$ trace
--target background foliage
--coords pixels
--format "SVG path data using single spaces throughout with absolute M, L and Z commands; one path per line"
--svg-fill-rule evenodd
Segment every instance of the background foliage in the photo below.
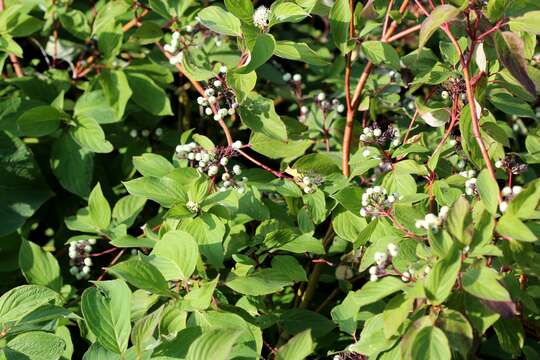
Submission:
M 536 52 L 540 23 L 540 4 L 535 0 L 335 0 L 224 1 L 166 0 L 130 1 L 0 0 L 0 239 L 0 357 L 8 359 L 300 359 L 307 358 L 362 359 L 539 358 L 540 257 L 537 242 L 540 236 L 539 125 L 540 58 Z

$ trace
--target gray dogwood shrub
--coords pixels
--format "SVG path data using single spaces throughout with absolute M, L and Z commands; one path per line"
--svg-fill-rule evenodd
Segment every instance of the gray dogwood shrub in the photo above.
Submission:
M 0 358 L 5 359 L 283 359 L 398 359 L 539 358 L 540 304 L 539 203 L 540 123 L 540 54 L 537 49 L 540 26 L 540 3 L 536 0 L 223 0 L 0 0 Z

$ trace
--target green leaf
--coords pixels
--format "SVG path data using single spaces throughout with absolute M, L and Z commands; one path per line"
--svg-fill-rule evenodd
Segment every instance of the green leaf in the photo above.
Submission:
M 17 57 L 22 58 L 23 56 L 23 50 L 13 38 L 9 35 L 5 33 L 0 35 L 0 51 L 3 51 L 7 53 L 12 53 L 16 55 Z
M 500 234 L 519 241 L 530 242 L 534 242 L 538 240 L 536 234 L 524 223 L 517 217 L 510 213 L 506 213 L 498 221 L 496 229 Z
M 238 277 L 234 276 L 225 283 L 228 287 L 241 294 L 257 296 L 270 294 L 280 290 L 284 287 L 292 284 L 292 282 L 288 276 L 280 271 L 273 269 L 263 269 L 242 277 Z
M 75 9 L 68 9 L 59 14 L 59 19 L 62 26 L 65 29 L 71 34 L 72 34 L 80 39 L 84 40 L 88 38 L 90 34 L 91 30 L 88 20 L 83 12 L 79 10 Z
M 420 360 L 449 360 L 452 358 L 449 345 L 448 339 L 442 330 L 433 326 L 426 326 L 417 333 L 412 344 L 412 358 Z
M 488 0 L 486 11 L 486 14 L 489 20 L 494 23 L 498 20 L 504 15 L 505 9 L 508 4 L 508 0 Z
M 35 161 L 31 152 L 21 140 L 6 132 L 0 131 L 0 182 L 3 186 L 0 186 L 0 235 L 8 234 L 19 228 L 25 221 L 29 217 L 48 199 L 51 193 L 47 186 Z
M 39 246 L 32 242 L 22 239 L 21 246 L 19 252 L 19 265 L 26 279 L 30 284 L 41 285 L 48 287 L 55 291 L 59 292 L 62 286 L 62 279 L 58 262 L 54 256 L 50 253 L 45 251 Z
M 450 294 L 455 283 L 461 266 L 461 261 L 460 252 L 456 246 L 454 246 L 443 259 L 439 260 L 433 267 L 428 276 L 425 283 L 425 292 L 428 299 L 435 305 L 440 304 L 446 300 Z
M 23 285 L 14 288 L 4 293 L 0 298 L 0 323 L 17 322 L 25 316 L 40 307 L 54 301 L 60 301 L 60 297 L 58 293 L 46 287 L 35 285 Z
M 378 301 L 393 293 L 402 289 L 407 285 L 398 278 L 394 277 L 385 277 L 377 281 L 366 283 L 363 287 L 355 292 L 356 303 L 358 307 L 370 304 Z
M 473 344 L 474 335 L 472 327 L 466 317 L 461 313 L 457 311 L 449 309 L 446 309 L 440 313 L 437 322 L 437 326 L 440 327 L 448 338 L 449 344 L 454 358 L 460 356 L 464 358 L 468 357 Z M 467 304 L 467 308 L 469 308 L 469 303 L 465 302 Z
M 379 64 L 383 63 L 388 65 L 396 70 L 400 70 L 400 59 L 398 54 L 394 48 L 390 45 L 386 43 L 379 41 L 364 41 L 361 46 L 364 53 L 371 62 L 375 64 Z
M 481 199 L 484 206 L 491 214 L 497 213 L 499 188 L 497 183 L 490 175 L 487 169 L 482 170 L 477 178 L 477 188 Z
M 252 49 L 249 50 L 248 61 L 244 64 L 236 69 L 235 71 L 242 74 L 246 74 L 251 72 L 255 70 L 264 64 L 272 57 L 276 44 L 275 40 L 273 36 L 269 34 L 259 34 L 256 38 Z
M 224 360 L 228 359 L 234 345 L 242 333 L 242 330 L 232 329 L 216 329 L 214 330 L 209 330 L 205 332 L 193 342 L 189 348 L 186 358 L 186 360 L 194 360 L 207 359 Z
M 325 58 L 321 56 L 315 51 L 309 47 L 310 46 L 303 42 L 283 41 L 277 41 L 274 53 L 277 56 L 286 59 L 305 62 L 305 63 L 316 66 L 325 66 L 331 63 Z
M 121 280 L 112 280 L 110 281 L 101 281 L 95 282 L 95 287 L 87 288 L 84 292 L 81 299 L 81 310 L 89 330 L 96 336 L 98 342 L 107 349 L 115 353 L 122 353 L 126 351 L 128 345 L 131 328 L 130 317 L 131 291 L 125 282 Z
M 251 93 L 242 103 L 239 108 L 239 113 L 243 123 L 253 131 L 255 132 L 259 132 L 271 138 L 284 141 L 287 141 L 287 134 L 285 125 L 276 112 L 274 108 L 273 101 L 255 93 Z
M 136 30 L 130 38 L 130 42 L 132 40 L 137 43 L 144 45 L 153 43 L 160 40 L 163 35 L 161 28 L 158 24 L 150 22 L 142 22 L 141 26 Z
M 335 324 L 330 320 L 324 316 L 316 312 L 304 309 L 291 309 L 284 312 L 280 317 L 280 325 L 286 330 L 288 334 L 295 335 L 309 329 L 313 334 L 313 338 L 320 338 L 325 336 L 335 328 Z
M 335 46 L 340 50 L 342 54 L 346 54 L 351 50 L 352 46 L 349 41 L 349 26 L 352 16 L 349 4 L 349 2 L 345 0 L 337 0 L 332 7 L 329 14 L 330 26 L 330 32 Z
M 133 165 L 142 175 L 147 176 L 161 177 L 166 175 L 173 171 L 174 167 L 167 159 L 160 155 L 151 153 L 148 153 L 133 157 Z
M 39 137 L 50 134 L 58 129 L 63 113 L 51 106 L 46 105 L 44 106 L 37 106 L 23 113 L 17 120 L 17 124 L 21 134 L 27 136 Z
M 154 177 L 142 177 L 124 183 L 124 185 L 130 194 L 138 196 L 158 202 L 161 205 L 168 208 L 178 203 L 186 203 L 188 199 L 186 194 L 178 185 L 175 180 L 167 177 L 158 178 Z
M 86 197 L 90 193 L 94 167 L 94 154 L 88 150 L 84 149 L 77 144 L 68 133 L 63 133 L 53 144 L 50 160 L 51 169 L 62 186 L 67 190 L 82 197 Z
M 540 36 L 540 24 L 538 20 L 540 16 L 540 11 L 538 10 L 536 11 L 528 11 L 523 15 L 518 17 L 512 18 L 508 23 L 510 27 L 513 31 L 521 31 L 533 33 Z
M 479 268 L 471 268 L 463 275 L 462 284 L 464 290 L 472 295 L 485 300 L 494 301 L 511 301 L 510 295 L 506 289 L 498 282 L 498 275 L 495 270 L 485 267 L 481 267 Z
M 507 319 L 501 318 L 493 325 L 501 348 L 506 354 L 511 354 L 511 357 L 517 357 L 521 354 L 523 346 L 525 342 L 525 332 L 522 324 L 520 320 L 516 318 Z
M 124 224 L 129 227 L 133 224 L 137 216 L 142 210 L 146 202 L 144 198 L 132 195 L 128 195 L 121 198 L 115 205 L 112 212 L 112 217 L 114 224 Z
M 128 10 L 129 6 L 126 2 L 120 1 L 111 1 L 102 6 L 99 10 L 94 20 L 93 25 L 92 35 L 98 34 L 108 27 L 112 23 L 122 15 Z
M 105 139 L 105 133 L 99 124 L 92 118 L 85 116 L 76 117 L 75 127 L 70 129 L 70 133 L 73 139 L 83 148 L 89 151 L 99 153 L 110 153 L 113 149 L 112 144 Z
M 302 140 L 295 140 L 281 141 L 265 135 L 259 132 L 252 132 L 249 143 L 254 150 L 263 155 L 273 159 L 283 158 L 288 159 L 295 158 L 304 154 L 307 149 L 312 145 L 311 141 L 306 139 Z
M 449 212 L 447 220 L 447 230 L 456 240 L 462 244 L 466 245 L 470 243 L 472 234 L 471 233 L 471 224 L 472 220 L 470 212 L 470 205 L 464 196 L 460 196 L 452 205 Z
M 167 232 L 155 245 L 151 254 L 161 257 L 168 260 L 174 269 L 173 279 L 187 280 L 193 273 L 199 257 L 198 245 L 191 235 L 185 232 L 176 230 Z M 171 277 L 165 277 L 171 281 Z
M 146 349 L 155 347 L 161 342 L 155 339 L 153 335 L 160 323 L 162 315 L 163 309 L 163 305 L 148 315 L 143 318 L 138 320 L 134 325 L 131 334 L 131 340 L 137 352 L 138 356 L 142 355 Z
M 181 305 L 181 309 L 187 311 L 201 311 L 205 310 L 209 307 L 212 300 L 215 289 L 219 279 L 219 275 L 218 277 L 211 281 L 207 281 L 200 283 L 198 287 L 192 288 L 188 294 L 183 298 Z
M 242 34 L 241 25 L 240 21 L 237 17 L 221 8 L 217 6 L 209 6 L 201 10 L 198 14 L 201 24 L 213 31 L 220 34 L 234 36 L 241 36 Z
M 280 2 L 274 4 L 271 8 L 270 22 L 270 26 L 281 23 L 287 22 L 296 23 L 301 21 L 309 15 L 303 8 L 292 2 Z
M 99 83 L 107 99 L 108 103 L 113 109 L 115 113 L 114 122 L 120 121 L 124 114 L 126 106 L 133 93 L 130 87 L 125 73 L 121 70 L 117 70 L 111 71 L 106 69 L 98 76 Z M 138 69 L 142 72 L 145 72 L 140 67 L 130 66 L 132 70 Z
M 63 339 L 50 333 L 39 331 L 30 331 L 17 336 L 8 342 L 6 347 L 3 350 L 4 354 L 7 355 L 7 359 L 51 360 L 60 359 L 66 347 L 66 345 Z
M 500 92 L 501 93 L 489 94 L 489 100 L 495 107 L 504 112 L 510 115 L 514 115 L 520 117 L 535 118 L 535 114 L 532 110 L 529 104 L 522 100 L 509 94 Z
M 167 281 L 163 276 L 160 271 L 147 260 L 142 257 L 136 257 L 120 263 L 108 269 L 109 272 L 118 277 L 122 278 L 134 286 L 162 296 L 173 297 L 175 294 L 169 289 L 169 285 Z
M 456 19 L 460 12 L 460 10 L 451 5 L 446 4 L 444 5 L 437 6 L 423 22 L 421 26 L 419 37 L 419 43 L 418 48 L 422 49 L 430 38 L 440 26 L 448 22 L 450 22 Z
M 228 11 L 238 18 L 242 21 L 249 24 L 253 22 L 252 18 L 254 10 L 253 3 L 249 0 L 225 0 L 224 3 Z
M 384 335 L 386 339 L 389 339 L 397 333 L 399 328 L 405 321 L 408 317 L 409 313 L 413 310 L 413 308 L 415 297 L 407 297 L 405 294 L 401 293 L 392 298 L 387 304 L 385 308 L 383 313 L 384 325 Z
M 88 91 L 79 97 L 74 108 L 74 117 L 85 116 L 91 118 L 100 124 L 104 124 L 113 123 L 119 120 L 116 116 L 114 109 L 106 104 L 107 100 L 104 90 L 98 90 L 94 91 Z
M 146 111 L 154 115 L 173 115 L 169 98 L 163 89 L 159 86 L 149 77 L 140 73 L 133 73 L 131 72 L 127 74 L 127 78 L 129 85 L 133 92 L 132 98 L 134 102 Z
M 284 360 L 302 360 L 308 357 L 312 353 L 314 349 L 314 344 L 311 335 L 311 331 L 312 330 L 308 329 L 292 337 L 288 342 L 279 349 L 275 359 Z
M 91 192 L 89 196 L 88 204 L 89 214 L 94 223 L 101 229 L 105 229 L 109 226 L 111 217 L 111 209 L 108 202 L 104 196 L 101 189 L 101 185 L 98 183 Z

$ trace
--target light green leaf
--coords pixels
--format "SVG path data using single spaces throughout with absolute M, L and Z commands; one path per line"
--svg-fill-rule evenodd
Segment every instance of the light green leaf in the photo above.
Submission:
M 109 204 L 107 200 L 104 196 L 102 192 L 101 187 L 98 182 L 90 194 L 89 198 L 88 203 L 89 214 L 94 223 L 101 229 L 106 229 L 110 223 L 111 213 L 111 209 Z
M 105 133 L 99 124 L 92 118 L 85 116 L 81 116 L 75 119 L 75 127 L 70 128 L 70 133 L 73 139 L 83 148 L 89 151 L 99 153 L 110 153 L 113 149 L 112 144 L 105 139 Z
M 166 175 L 173 171 L 174 167 L 167 159 L 160 155 L 151 153 L 147 153 L 140 156 L 133 157 L 133 164 L 136 169 L 140 173 L 145 176 L 161 177 Z
M 6 347 L 3 350 L 8 359 L 51 360 L 55 360 L 60 359 L 66 347 L 66 345 L 63 339 L 50 333 L 39 331 L 30 331 L 17 336 L 8 342 Z
M 131 329 L 130 316 L 131 291 L 125 282 L 121 280 L 112 280 L 95 282 L 96 287 L 87 288 L 84 292 L 81 299 L 81 309 L 87 325 L 102 346 L 115 353 L 122 353 L 126 351 L 128 344 Z
M 195 340 L 189 348 L 186 358 L 186 360 L 199 360 L 203 359 L 224 360 L 228 359 L 233 346 L 242 333 L 242 330 L 230 329 L 217 329 L 213 330 L 209 330 Z
M 175 230 L 167 232 L 155 245 L 151 254 L 164 258 L 170 261 L 175 270 L 174 279 L 186 280 L 191 276 L 195 269 L 199 256 L 198 245 L 191 235 L 182 231 Z M 169 281 L 172 279 L 167 277 Z
M 452 358 L 447 337 L 441 329 L 433 326 L 426 326 L 416 334 L 412 347 L 412 358 L 420 360 L 449 360 Z
M 497 213 L 499 188 L 497 183 L 490 175 L 487 169 L 482 170 L 477 178 L 477 188 L 481 199 L 484 206 L 491 214 Z
M 270 59 L 273 54 L 276 44 L 275 40 L 273 36 L 269 34 L 259 34 L 256 38 L 252 49 L 249 50 L 249 61 L 237 68 L 237 72 L 242 74 L 246 74 L 251 72 L 255 70 L 264 64 Z
M 519 241 L 530 242 L 534 242 L 538 240 L 536 234 L 524 223 L 518 218 L 510 213 L 503 215 L 498 221 L 496 229 L 500 234 Z
M 58 262 L 54 256 L 50 253 L 45 251 L 39 246 L 32 242 L 22 239 L 19 255 L 19 265 L 23 274 L 29 283 L 37 285 L 42 285 L 50 288 L 55 291 L 59 292 L 62 286 L 62 278 Z
M 0 323 L 16 322 L 23 318 L 26 315 L 38 308 L 52 302 L 60 301 L 60 297 L 59 294 L 47 287 L 35 285 L 23 285 L 14 288 L 4 293 L 0 298 Z
M 269 137 L 279 140 L 286 141 L 287 139 L 287 134 L 285 125 L 276 112 L 274 108 L 273 101 L 255 93 L 251 93 L 243 102 L 240 106 L 239 113 L 243 123 L 253 131 L 256 132 L 260 132 Z
M 349 41 L 349 26 L 352 16 L 348 0 L 337 0 L 332 7 L 329 14 L 330 26 L 330 32 L 335 46 L 340 50 L 342 54 L 346 54 L 351 50 L 352 46 Z
M 292 337 L 288 342 L 279 349 L 276 358 L 280 360 L 303 360 L 312 353 L 314 349 L 314 344 L 311 335 L 311 331 L 312 330 L 308 329 Z
M 442 304 L 450 294 L 455 283 L 461 266 L 460 250 L 455 246 L 450 249 L 446 257 L 440 260 L 434 265 L 427 278 L 425 284 L 425 293 L 429 300 L 434 304 Z
M 177 182 L 170 178 L 166 177 L 159 178 L 153 177 L 142 177 L 124 183 L 124 185 L 130 194 L 138 196 L 158 202 L 161 205 L 168 208 L 178 203 L 182 203 L 184 204 L 188 201 L 186 193 L 178 186 Z
M 237 17 L 221 8 L 217 6 L 209 6 L 201 10 L 198 14 L 201 24 L 213 31 L 220 34 L 234 36 L 241 36 L 242 34 L 241 25 L 240 21 Z
M 170 297 L 174 297 L 176 294 L 169 289 L 169 285 L 167 281 L 155 266 L 154 266 L 147 260 L 141 256 L 119 263 L 108 269 L 109 272 L 118 277 L 122 278 L 135 287 L 146 290 L 159 295 Z
M 296 23 L 301 21 L 309 15 L 304 9 L 292 2 L 280 2 L 275 4 L 271 8 L 270 22 L 270 26 L 281 23 L 287 22 Z
M 329 61 L 320 55 L 312 49 L 306 43 L 302 42 L 301 43 L 290 41 L 277 41 L 274 53 L 277 56 L 286 59 L 305 62 L 305 63 L 316 66 L 321 66 L 328 65 Z
M 510 295 L 506 289 L 499 283 L 497 273 L 495 270 L 485 267 L 481 267 L 479 268 L 470 268 L 463 276 L 462 281 L 463 289 L 472 295 L 485 300 L 494 301 L 511 301 Z
M 379 41 L 366 41 L 362 43 L 362 49 L 364 53 L 372 63 L 377 64 L 383 63 L 390 66 L 396 70 L 400 70 L 400 59 L 398 54 L 394 48 L 390 45 L 386 43 Z
M 512 18 L 508 23 L 510 27 L 513 31 L 521 31 L 533 33 L 540 36 L 540 23 L 538 20 L 540 17 L 540 11 L 538 10 L 536 11 L 527 11 L 524 15 L 517 17 Z
M 439 27 L 445 23 L 453 21 L 459 14 L 460 10 L 451 5 L 446 4 L 444 5 L 437 6 L 423 22 L 420 30 L 419 39 L 419 49 L 422 49 L 426 43 Z

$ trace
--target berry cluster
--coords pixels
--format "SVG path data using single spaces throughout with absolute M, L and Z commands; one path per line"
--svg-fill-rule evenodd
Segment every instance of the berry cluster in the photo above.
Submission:
M 303 189 L 304 193 L 308 194 L 316 191 L 318 186 L 320 186 L 323 182 L 323 178 L 319 175 L 312 173 L 308 173 L 310 174 L 304 174 L 300 176 L 297 180 L 300 185 Z
M 214 177 L 218 175 L 221 170 L 222 174 L 221 177 L 222 181 L 219 188 L 220 191 L 225 191 L 230 188 L 234 188 L 240 193 L 245 192 L 245 184 L 249 179 L 245 177 L 238 178 L 242 173 L 241 165 L 235 164 L 231 167 L 229 163 L 230 158 L 237 155 L 237 151 L 242 147 L 241 141 L 236 141 L 231 146 L 223 147 L 217 147 L 211 150 L 206 149 L 194 142 L 176 146 L 176 155 L 178 158 L 188 160 L 189 166 L 193 167 L 206 174 L 210 177 Z M 198 212 L 198 207 L 192 204 L 194 209 L 197 208 L 196 211 L 189 209 L 194 213 Z M 191 207 L 186 204 L 188 209 Z
M 507 186 L 503 188 L 501 192 L 504 199 L 499 205 L 499 209 L 503 214 L 505 212 L 508 206 L 508 202 L 522 191 L 522 187 L 521 186 L 517 186 L 509 187 Z
M 85 279 L 89 279 L 92 264 L 92 260 L 90 257 L 90 253 L 92 250 L 92 245 L 96 244 L 96 239 L 89 239 L 87 240 L 81 240 L 71 243 L 69 247 L 69 253 L 68 251 L 70 262 L 70 273 L 78 280 Z
M 169 61 L 171 65 L 175 65 L 181 63 L 183 59 L 183 55 L 182 51 L 177 52 L 178 45 L 180 37 L 180 33 L 175 31 L 172 35 L 171 39 L 171 43 L 164 45 L 163 49 L 168 52 L 172 54 L 172 56 L 169 60 Z
M 401 135 L 399 129 L 392 126 L 388 126 L 388 128 L 383 132 L 381 128 L 376 125 L 372 125 L 374 126 L 367 127 L 363 129 L 363 134 L 360 135 L 360 141 L 366 144 L 374 144 L 383 145 L 390 141 L 390 146 L 398 146 L 401 142 Z
M 434 213 L 429 213 L 425 215 L 424 219 L 420 219 L 416 221 L 415 226 L 419 229 L 431 230 L 435 232 L 439 230 L 439 228 L 443 225 L 446 220 L 448 216 L 449 208 L 448 206 L 443 206 L 440 210 L 438 215 L 432 214 Z
M 190 200 L 186 203 L 186 207 L 191 213 L 196 214 L 200 211 L 200 207 L 199 203 L 198 203 L 194 201 Z
M 139 134 L 138 130 L 136 129 L 131 129 L 129 133 L 130 137 L 135 138 L 137 138 Z M 163 134 L 163 129 L 159 127 L 154 130 L 154 135 L 158 137 L 161 137 Z M 141 130 L 141 135 L 144 137 L 149 137 L 151 133 L 150 130 L 146 129 L 142 129 L 144 130 Z
M 213 116 L 215 122 L 226 118 L 224 117 L 234 115 L 239 105 L 237 101 L 235 93 L 227 86 L 226 77 L 227 68 L 225 66 L 221 66 L 220 71 L 220 75 L 209 82 L 210 85 L 204 90 L 204 96 L 197 97 L 197 103 L 201 106 L 203 114 L 209 116 Z
M 270 9 L 269 9 L 263 5 L 261 5 L 254 11 L 253 16 L 253 22 L 255 26 L 262 30 L 266 30 L 269 25 L 269 21 L 271 13 Z
M 377 265 L 371 266 L 368 270 L 370 274 L 370 281 L 376 281 L 380 277 L 388 275 L 387 268 L 391 263 L 393 258 L 397 256 L 399 252 L 399 247 L 393 243 L 389 243 L 385 252 L 375 252 L 374 256 L 374 260 Z
M 362 194 L 362 207 L 359 214 L 363 217 L 371 216 L 372 217 L 377 217 L 386 213 L 392 206 L 395 201 L 399 199 L 399 194 L 397 193 L 387 194 L 387 190 L 379 186 L 376 186 L 365 189 L 367 190 Z
M 282 80 L 288 83 L 291 82 L 294 84 L 300 84 L 302 80 L 302 75 L 297 73 L 293 75 L 289 73 L 285 73 L 282 77 Z
M 341 113 L 345 110 L 345 106 L 339 102 L 340 101 L 336 98 L 335 98 L 330 101 L 326 100 L 326 95 L 324 92 L 320 92 L 317 96 L 315 102 L 321 109 L 322 111 L 326 113 L 332 111 L 338 111 L 336 112 Z
M 528 168 L 527 164 L 522 163 L 515 155 L 508 155 L 500 160 L 495 162 L 495 168 L 499 168 L 516 175 L 526 172 Z

